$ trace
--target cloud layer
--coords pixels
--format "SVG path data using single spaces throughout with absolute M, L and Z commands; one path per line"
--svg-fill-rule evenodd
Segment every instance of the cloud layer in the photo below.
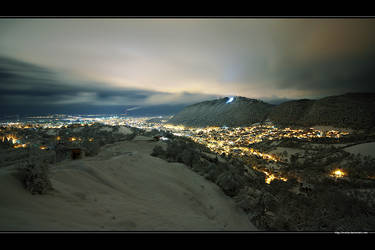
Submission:
M 0 51 L 3 56 L 0 61 L 1 98 L 6 105 L 37 102 L 44 105 L 95 105 L 102 106 L 131 105 L 135 107 L 144 105 L 185 104 L 221 96 L 238 95 L 270 101 L 303 98 L 316 98 L 349 92 L 375 92 L 373 71 L 375 58 L 375 19 L 179 19 L 138 19 L 0 19 Z
M 96 110 L 110 109 L 116 107 L 126 111 L 128 106 L 129 111 L 138 109 L 144 107 L 158 105 L 184 105 L 208 99 L 212 99 L 213 96 L 190 93 L 186 92 L 180 93 L 170 93 L 131 88 L 124 88 L 109 86 L 103 83 L 69 79 L 68 81 L 65 75 L 63 80 L 59 73 L 53 71 L 43 67 L 9 58 L 4 57 L 0 57 L 0 98 L 2 101 L 0 105 L 1 113 L 12 113 L 12 109 L 19 111 L 23 109 L 26 111 L 32 107 L 35 114 L 35 110 L 49 110 L 53 111 L 53 108 L 63 110 L 65 106 L 75 109 L 78 113 L 80 108 L 89 109 L 93 112 Z

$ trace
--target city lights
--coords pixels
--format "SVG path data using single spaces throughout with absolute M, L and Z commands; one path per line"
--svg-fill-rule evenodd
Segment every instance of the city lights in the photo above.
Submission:
M 57 129 L 63 129 L 71 126 L 75 129 L 83 128 L 95 124 L 102 124 L 108 126 L 122 126 L 133 127 L 147 131 L 155 130 L 160 131 L 167 131 L 177 136 L 182 136 L 190 138 L 194 142 L 204 145 L 212 151 L 220 155 L 236 157 L 243 159 L 257 159 L 264 160 L 267 164 L 268 168 L 255 169 L 266 174 L 265 182 L 269 184 L 276 179 L 286 181 L 288 180 L 277 173 L 277 169 L 281 168 L 287 163 L 278 155 L 270 153 L 256 146 L 259 143 L 266 141 L 279 141 L 287 138 L 310 141 L 314 138 L 341 138 L 349 133 L 336 130 L 330 130 L 325 132 L 314 128 L 292 128 L 288 127 L 284 128 L 275 126 L 272 122 L 259 123 L 246 127 L 209 126 L 205 127 L 191 127 L 180 125 L 167 124 L 169 117 L 137 117 L 109 116 L 76 116 L 52 115 L 42 117 L 34 118 L 42 120 L 12 123 L 11 122 L 0 124 L 6 129 L 1 131 L 0 138 L 2 142 L 8 141 L 12 143 L 14 148 L 25 148 L 28 141 L 17 133 L 12 133 L 13 129 L 23 129 L 31 131 L 41 129 L 48 129 L 52 135 L 55 135 L 55 140 L 60 142 L 64 140 L 75 143 L 85 140 L 92 142 L 96 139 L 92 136 L 87 139 L 72 135 L 64 138 L 52 130 Z M 336 178 L 341 178 L 346 175 L 342 170 L 337 170 L 330 175 Z M 39 144 L 39 148 L 43 150 L 48 149 L 48 146 Z M 235 97 L 230 97 L 227 102 L 229 103 L 233 101 Z M 166 141 L 169 139 L 161 136 L 159 140 Z M 157 118 L 156 122 L 152 122 L 153 118 Z
M 337 178 L 342 178 L 347 175 L 346 174 L 343 170 L 340 169 L 334 169 L 336 170 L 332 171 L 331 176 Z

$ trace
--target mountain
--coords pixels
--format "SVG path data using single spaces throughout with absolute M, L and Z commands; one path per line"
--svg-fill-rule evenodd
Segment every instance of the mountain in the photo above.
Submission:
M 278 124 L 289 125 L 311 126 L 316 125 L 324 125 L 337 127 L 360 128 L 371 128 L 375 126 L 375 93 L 348 93 L 343 95 L 326 97 L 318 100 L 306 100 L 288 101 L 272 108 L 267 118 Z
M 289 126 L 295 125 L 300 126 L 312 126 L 321 125 L 337 127 L 342 127 L 358 129 L 366 129 L 375 127 L 375 93 L 348 93 L 343 95 L 325 97 L 317 100 L 304 99 L 284 102 L 278 105 L 272 105 L 259 100 L 251 99 L 243 97 L 228 97 L 220 99 L 202 102 L 188 106 L 174 116 L 169 123 L 195 127 L 216 126 L 245 126 L 254 123 L 269 120 L 277 124 Z
M 243 126 L 258 122 L 263 121 L 266 117 L 273 105 L 264 102 L 259 100 L 237 96 L 235 97 L 228 97 L 215 100 L 207 101 L 202 102 L 188 106 L 178 113 L 171 119 L 167 122 L 173 124 L 181 124 L 187 126 L 197 127 L 214 126 L 228 126 L 232 127 L 239 126 Z

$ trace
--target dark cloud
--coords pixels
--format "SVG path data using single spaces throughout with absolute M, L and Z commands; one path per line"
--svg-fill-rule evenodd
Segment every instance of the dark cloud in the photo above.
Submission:
M 175 95 L 170 93 L 164 92 L 151 91 L 142 89 L 130 89 L 111 87 L 101 83 L 93 82 L 89 83 L 81 81 L 73 82 L 62 81 L 57 73 L 52 70 L 32 64 L 5 57 L 0 57 L 0 99 L 2 100 L 0 104 L 0 113 L 6 114 L 10 114 L 14 112 L 23 113 L 48 113 L 59 112 L 68 113 L 74 111 L 79 113 L 79 111 L 86 112 L 123 112 L 127 107 L 131 107 L 135 105 L 140 105 L 144 112 L 145 108 L 152 110 L 148 106 L 155 104 L 154 111 L 158 110 L 162 113 L 168 110 L 172 110 L 194 102 L 198 99 L 203 100 L 209 96 L 190 93 L 183 93 L 177 96 L 183 98 L 176 100 Z M 176 108 L 169 108 L 169 105 L 177 104 Z M 155 102 L 158 97 L 163 97 Z
M 286 62 L 285 66 L 280 66 L 277 72 L 274 72 L 273 77 L 275 78 L 274 82 L 278 88 L 300 90 L 304 90 L 321 95 L 340 94 L 347 92 L 375 92 L 375 77 L 373 70 L 375 67 L 375 49 L 374 52 L 361 57 L 339 58 L 340 59 L 332 58 L 329 60 L 324 60 L 313 62 L 314 63 L 308 62 L 301 63 L 295 62 Z

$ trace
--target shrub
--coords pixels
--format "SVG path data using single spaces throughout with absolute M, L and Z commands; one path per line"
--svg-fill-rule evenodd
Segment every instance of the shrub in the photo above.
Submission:
M 259 205 L 260 198 L 262 194 L 261 191 L 255 188 L 248 186 L 246 186 L 240 190 L 238 194 L 234 197 L 234 201 L 235 200 L 237 205 L 247 213 L 249 213 L 258 214 L 262 212 L 264 208 Z
M 194 158 L 194 154 L 191 150 L 185 149 L 184 149 L 181 155 L 181 158 L 183 163 L 188 166 L 192 166 L 192 163 L 195 157 Z
M 165 152 L 164 150 L 160 145 L 156 145 L 153 149 L 153 153 L 152 151 L 151 156 L 153 156 L 161 158 L 166 154 L 166 150 Z
M 209 168 L 211 163 L 205 160 L 202 160 L 202 161 L 198 158 L 194 159 L 193 158 L 191 169 L 199 174 L 203 176 L 209 171 Z
M 93 156 L 97 155 L 100 151 L 100 144 L 97 142 L 88 142 L 84 144 L 85 148 L 86 148 L 85 153 L 86 156 Z
M 224 172 L 220 174 L 217 178 L 216 183 L 223 189 L 224 193 L 231 197 L 234 196 L 239 193 L 240 189 L 242 188 L 244 183 L 244 179 L 238 174 L 233 171 L 224 171 Z
M 44 194 L 48 191 L 53 189 L 52 184 L 49 178 L 49 165 L 44 162 L 39 163 L 31 162 L 26 162 L 25 164 L 20 166 L 19 169 L 19 173 L 23 184 L 25 188 L 33 194 Z
M 206 174 L 203 176 L 207 179 L 213 182 L 217 182 L 216 181 L 219 175 L 222 174 L 225 170 L 221 165 L 217 164 L 209 163 L 208 167 L 206 168 L 207 170 Z

